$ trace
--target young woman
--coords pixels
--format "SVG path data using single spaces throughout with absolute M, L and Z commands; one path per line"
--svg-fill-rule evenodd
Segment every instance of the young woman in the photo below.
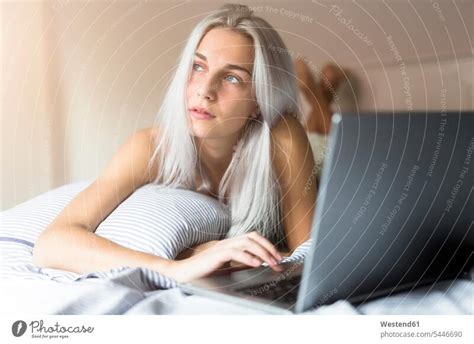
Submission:
M 253 15 L 246 6 L 226 5 L 201 21 L 192 32 L 180 58 L 178 66 L 158 115 L 159 124 L 155 127 L 138 131 L 123 145 L 99 177 L 87 188 L 74 198 L 40 236 L 34 249 L 34 263 L 39 266 L 61 269 L 82 273 L 122 266 L 137 266 L 149 268 L 182 282 L 210 274 L 232 263 L 256 268 L 264 261 L 277 271 L 282 269 L 277 264 L 284 254 L 276 248 L 286 248 L 290 252 L 309 238 L 316 197 L 315 183 L 310 183 L 314 161 L 305 131 L 297 117 L 297 93 L 292 61 L 288 55 L 277 52 L 286 47 L 277 32 L 264 20 Z M 231 210 L 232 224 L 226 239 L 202 244 L 185 252 L 176 260 L 171 260 L 126 248 L 94 234 L 95 229 L 119 204 L 138 188 L 148 182 L 173 187 L 186 187 L 217 198 Z

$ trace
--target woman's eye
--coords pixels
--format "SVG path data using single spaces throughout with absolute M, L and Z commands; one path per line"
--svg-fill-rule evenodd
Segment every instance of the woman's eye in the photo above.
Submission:
M 203 68 L 202 67 L 200 64 L 194 63 L 193 65 L 193 69 L 197 71 L 202 71 Z
M 236 77 L 232 75 L 229 75 L 225 77 L 226 80 L 232 83 L 240 83 L 240 80 Z

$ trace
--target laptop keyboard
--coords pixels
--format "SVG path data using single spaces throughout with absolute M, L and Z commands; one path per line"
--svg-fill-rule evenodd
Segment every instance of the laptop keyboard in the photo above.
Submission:
M 276 301 L 292 304 L 296 303 L 299 286 L 301 279 L 301 275 L 297 275 L 288 279 L 276 282 L 277 281 L 272 281 L 261 284 L 235 290 L 246 295 L 254 296 Z

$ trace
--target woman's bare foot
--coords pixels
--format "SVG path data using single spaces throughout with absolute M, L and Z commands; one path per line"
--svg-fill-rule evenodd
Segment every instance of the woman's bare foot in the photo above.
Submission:
M 321 80 L 320 84 L 321 88 L 323 94 L 330 103 L 334 101 L 336 97 L 337 91 L 341 85 L 348 77 L 348 71 L 340 67 L 333 63 L 328 63 L 322 67 L 321 72 Z
M 329 125 L 332 114 L 332 112 L 329 99 L 324 94 L 320 83 L 315 80 L 312 72 L 306 62 L 301 58 L 299 58 L 294 60 L 295 69 L 297 76 L 298 85 L 301 92 L 311 106 L 310 112 L 305 117 L 305 122 L 304 124 L 308 132 L 315 132 L 324 135 L 329 132 Z

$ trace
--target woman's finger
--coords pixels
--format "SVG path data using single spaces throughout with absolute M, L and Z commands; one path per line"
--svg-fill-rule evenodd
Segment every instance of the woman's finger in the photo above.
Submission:
M 278 264 L 278 262 L 270 252 L 263 246 L 258 242 L 248 237 L 243 237 L 242 244 L 242 249 L 244 249 L 251 253 L 255 256 L 259 257 L 262 261 L 264 261 L 271 266 Z
M 257 242 L 262 246 L 266 248 L 273 256 L 278 262 L 284 258 L 281 255 L 275 247 L 270 241 L 254 231 L 246 235 L 248 236 L 248 237 Z

